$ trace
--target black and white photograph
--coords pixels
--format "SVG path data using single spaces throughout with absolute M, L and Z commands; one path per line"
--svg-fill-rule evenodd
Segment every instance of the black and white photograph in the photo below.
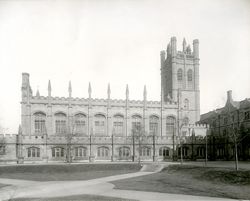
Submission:
M 0 188 L 0 201 L 119 201 L 216 200 L 220 201 L 235 200 L 250 200 L 250 0 L 68 0 L 0 0 Z

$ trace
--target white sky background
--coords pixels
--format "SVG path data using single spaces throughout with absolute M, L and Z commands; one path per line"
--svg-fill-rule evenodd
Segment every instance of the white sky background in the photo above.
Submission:
M 202 0 L 164 1 L 128 0 L 120 1 L 116 0 L 62 1 L 41 1 L 21 1 L 0 1 L 0 89 L 1 93 L 0 104 L 0 124 L 7 129 L 9 133 L 16 133 L 21 117 L 21 72 L 28 72 L 34 95 L 38 85 L 41 95 L 47 96 L 47 88 L 48 80 L 51 80 L 53 96 L 68 96 L 68 81 L 72 80 L 73 97 L 88 97 L 88 81 L 92 83 L 92 98 L 106 98 L 108 81 L 111 86 L 111 98 L 124 99 L 126 84 L 129 84 L 130 94 L 130 99 L 143 99 L 143 87 L 146 83 L 148 94 L 148 100 L 160 100 L 160 51 L 166 48 L 171 36 L 177 36 L 177 47 L 181 51 L 183 36 L 192 45 L 192 40 L 198 38 L 200 42 L 200 73 L 201 113 L 207 112 L 225 104 L 227 90 L 232 89 L 234 100 L 241 100 L 250 97 L 250 0 Z

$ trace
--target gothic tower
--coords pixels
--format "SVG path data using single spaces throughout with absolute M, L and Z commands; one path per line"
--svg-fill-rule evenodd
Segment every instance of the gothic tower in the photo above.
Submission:
M 182 51 L 177 51 L 177 44 L 176 37 L 172 37 L 170 42 L 167 47 L 166 52 L 165 50 L 161 51 L 161 77 L 162 99 L 166 102 L 172 101 L 179 102 L 180 109 L 182 114 L 182 118 L 188 118 L 189 123 L 194 123 L 200 119 L 200 102 L 199 79 L 199 43 L 198 39 L 193 40 L 193 52 L 189 44 L 188 46 L 184 37 L 182 45 Z

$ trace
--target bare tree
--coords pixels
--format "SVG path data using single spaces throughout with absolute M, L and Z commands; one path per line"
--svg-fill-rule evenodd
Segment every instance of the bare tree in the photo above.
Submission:
M 141 161 L 141 148 L 142 140 L 145 135 L 145 131 L 144 127 L 140 126 L 134 126 L 136 127 L 132 128 L 132 132 L 133 148 L 133 162 L 135 158 L 135 145 L 137 140 L 138 142 L 138 151 L 139 149 L 138 162 L 140 165 Z
M 72 122 L 74 121 L 72 120 L 68 123 L 65 135 L 66 145 L 66 161 L 67 163 L 71 163 L 72 161 L 72 148 L 74 136 L 75 137 L 77 136 L 76 129 L 76 124 Z
M 233 141 L 234 147 L 234 154 L 235 166 L 235 170 L 237 171 L 239 170 L 238 153 L 238 145 L 249 135 L 247 134 L 242 136 L 242 135 L 240 134 L 245 132 L 240 128 L 244 127 L 244 116 L 243 118 L 239 118 L 237 123 L 234 121 L 234 117 L 230 115 L 230 111 L 229 110 L 229 115 L 227 115 L 227 117 L 229 121 L 229 130 L 228 134 L 229 138 Z

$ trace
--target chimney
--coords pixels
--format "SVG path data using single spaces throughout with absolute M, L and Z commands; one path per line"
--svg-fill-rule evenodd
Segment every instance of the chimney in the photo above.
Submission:
M 230 91 L 227 91 L 227 102 L 232 102 L 233 101 L 232 96 L 232 90 L 228 90 Z

